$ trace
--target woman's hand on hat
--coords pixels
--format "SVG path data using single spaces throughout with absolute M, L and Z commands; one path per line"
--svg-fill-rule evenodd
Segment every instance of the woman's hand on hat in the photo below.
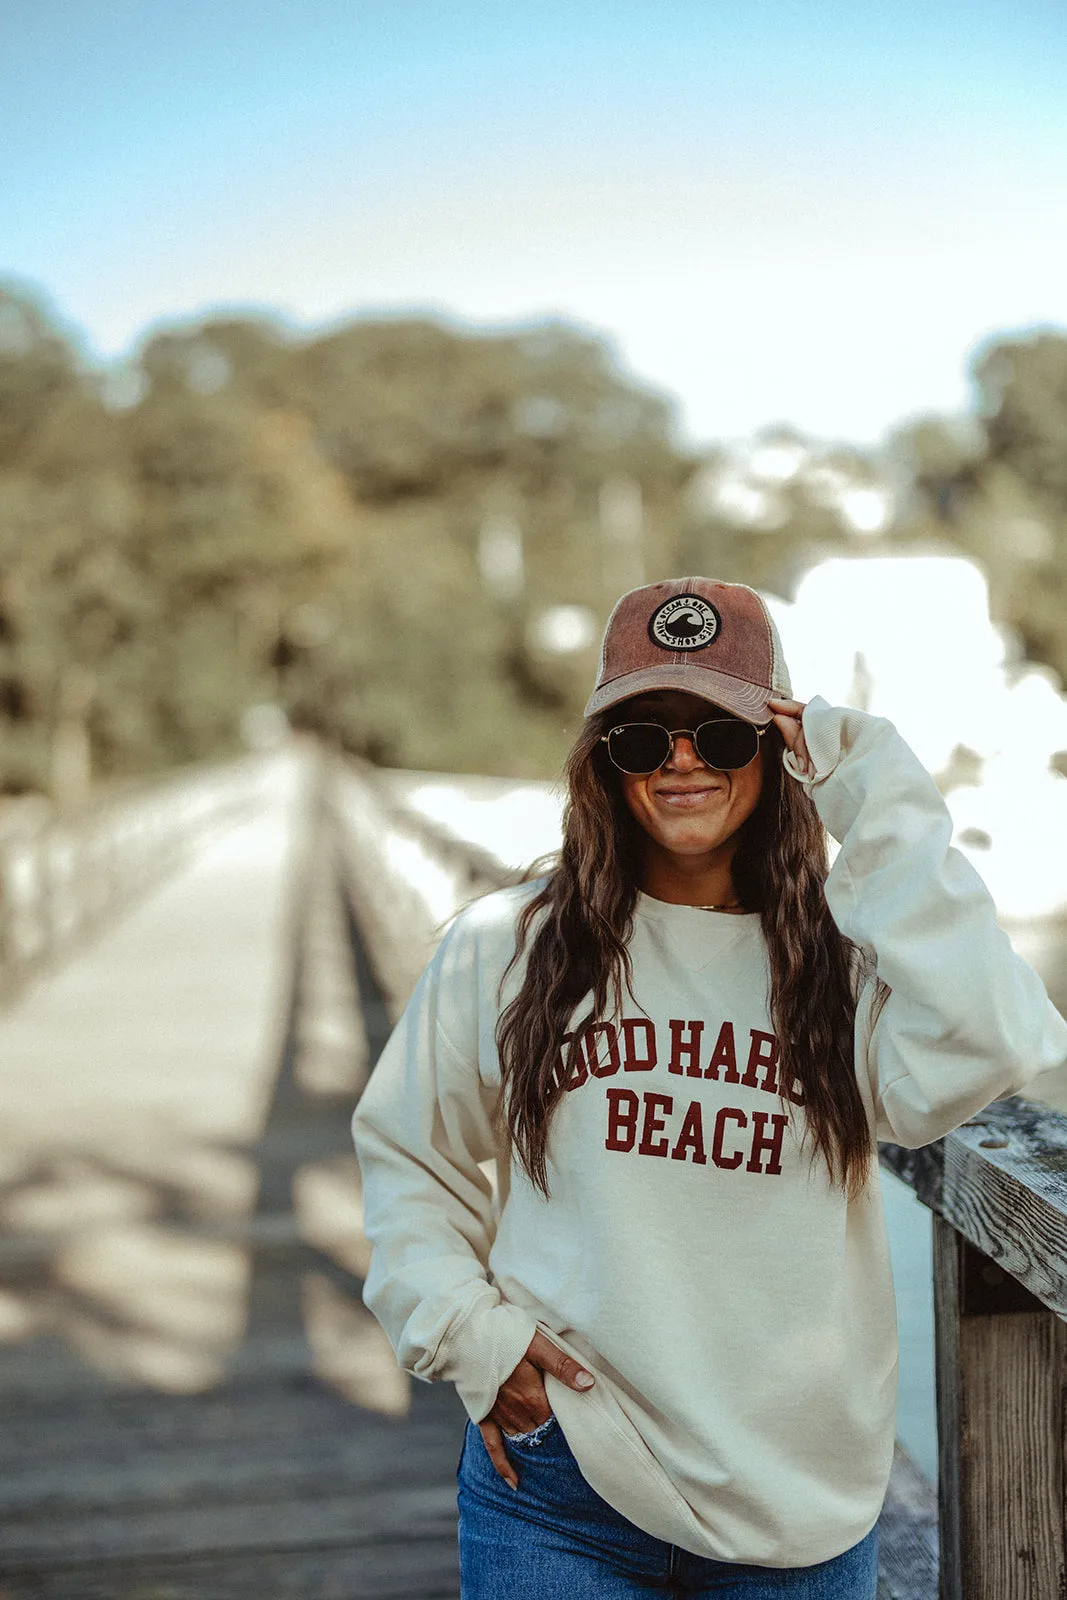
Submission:
M 801 717 L 806 703 L 784 698 L 769 698 L 768 703 L 773 715 L 772 719 L 782 735 L 788 750 L 792 752 L 799 768 L 807 776 L 815 771 L 805 742 Z

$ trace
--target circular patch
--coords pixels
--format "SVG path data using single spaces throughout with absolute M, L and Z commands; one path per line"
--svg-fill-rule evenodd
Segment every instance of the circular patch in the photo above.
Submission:
M 721 619 L 715 607 L 699 596 L 684 593 L 663 603 L 655 610 L 650 620 L 648 630 L 651 640 L 664 649 L 688 651 L 705 647 L 718 635 L 721 625 Z

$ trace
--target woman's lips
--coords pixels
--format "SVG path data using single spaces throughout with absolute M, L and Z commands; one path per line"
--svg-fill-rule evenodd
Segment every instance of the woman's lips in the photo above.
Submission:
M 719 785 L 690 789 L 660 789 L 656 791 L 656 799 L 664 804 L 677 809 L 688 809 L 701 804 L 711 796 L 723 792 Z

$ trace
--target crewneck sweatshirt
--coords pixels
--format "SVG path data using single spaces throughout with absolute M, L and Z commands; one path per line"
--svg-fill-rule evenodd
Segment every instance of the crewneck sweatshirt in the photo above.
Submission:
M 706 1558 L 787 1568 L 824 1562 L 856 1544 L 877 1521 L 888 1482 L 896 1430 L 897 1342 L 893 1286 L 877 1164 L 852 1202 L 810 1158 L 797 1082 L 780 1099 L 781 1053 L 769 1014 L 769 965 L 759 914 L 721 914 L 638 896 L 630 941 L 634 997 L 584 1031 L 581 1054 L 550 1124 L 547 1199 L 515 1164 L 499 1163 L 499 1193 L 483 1168 L 497 1154 L 502 1077 L 494 1038 L 497 1018 L 522 981 L 523 955 L 499 988 L 516 946 L 516 917 L 539 882 L 490 894 L 459 915 L 444 938 L 379 1060 L 353 1118 L 372 1256 L 364 1297 L 409 1373 L 454 1382 L 472 1420 L 485 1418 L 538 1328 L 595 1374 L 595 1387 L 580 1394 L 546 1373 L 546 1394 L 585 1478 L 602 1497 L 645 1532 Z M 982 879 L 951 842 L 952 823 L 935 783 L 889 721 L 813 698 L 802 715 L 813 771 L 784 756 L 789 778 L 807 785 L 825 827 L 840 845 L 825 887 L 835 924 L 857 947 L 854 1070 L 873 1137 L 915 1147 L 934 1140 L 1067 1058 L 1067 1028 L 1032 969 L 1013 952 Z M 891 991 L 880 1010 L 873 1006 L 880 977 Z

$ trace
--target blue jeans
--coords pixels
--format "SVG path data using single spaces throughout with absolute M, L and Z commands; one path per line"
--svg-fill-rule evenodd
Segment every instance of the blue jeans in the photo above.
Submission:
M 600 1497 L 584 1479 L 558 1423 L 552 1418 L 533 1434 L 506 1439 L 506 1448 L 519 1476 L 519 1490 L 512 1490 L 496 1473 L 477 1427 L 468 1421 L 458 1472 L 459 1534 L 462 1600 L 627 1600 L 652 1593 L 678 1600 L 780 1600 L 875 1600 L 877 1585 L 877 1526 L 849 1551 L 811 1567 L 775 1568 L 706 1559 L 665 1543 L 637 1528 Z

